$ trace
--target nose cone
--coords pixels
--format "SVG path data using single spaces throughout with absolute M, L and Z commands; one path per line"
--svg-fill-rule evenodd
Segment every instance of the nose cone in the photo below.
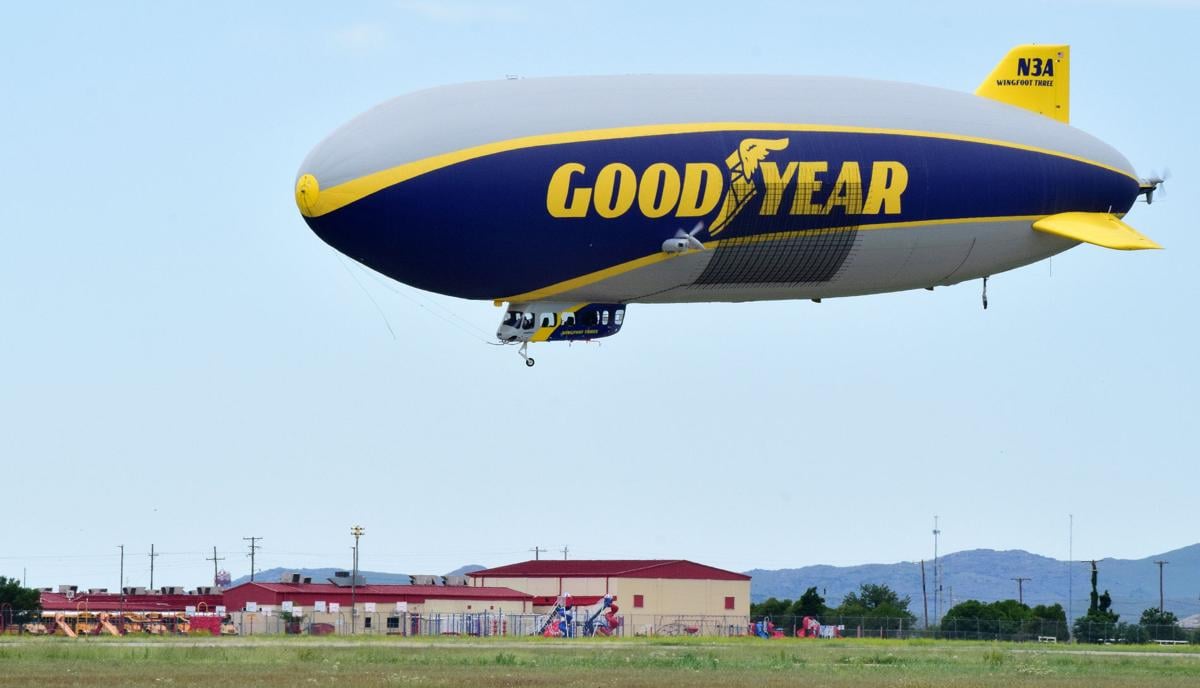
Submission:
M 295 202 L 306 223 L 313 232 L 324 241 L 345 254 L 345 247 L 340 245 L 329 232 L 331 223 L 322 216 L 327 216 L 329 210 L 328 203 L 335 194 L 323 193 L 317 175 L 302 171 L 295 183 L 294 190 Z
M 307 217 L 315 216 L 318 206 L 320 191 L 319 183 L 314 175 L 305 173 L 300 176 L 296 183 L 295 190 L 295 199 L 300 212 Z

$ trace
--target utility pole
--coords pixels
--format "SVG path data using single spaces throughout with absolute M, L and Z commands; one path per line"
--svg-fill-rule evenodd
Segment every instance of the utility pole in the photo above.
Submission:
M 1010 579 L 1018 582 L 1019 603 L 1023 605 L 1023 582 L 1032 580 L 1032 578 L 1026 577 L 1017 577 Z
M 355 633 L 355 619 L 357 614 L 356 601 L 356 590 L 358 574 L 359 540 L 365 531 L 361 526 L 356 525 L 351 528 L 351 532 L 355 540 L 353 551 L 353 569 L 351 583 L 352 600 L 351 617 L 351 634 Z
M 161 556 L 159 554 L 155 554 L 154 548 L 154 544 L 151 545 L 149 556 L 150 558 L 150 591 L 153 592 L 154 588 L 154 561 L 157 556 Z
M 540 560 L 540 553 L 548 551 L 547 549 L 542 548 L 536 546 L 528 551 L 533 551 L 535 554 L 535 561 Z
M 120 551 L 120 581 L 118 589 L 123 596 L 124 593 L 124 576 L 123 572 L 124 566 L 124 551 L 125 547 L 123 544 L 118 546 Z
M 213 582 L 214 586 L 217 586 L 218 562 L 224 560 L 224 557 L 218 557 L 216 545 L 213 548 L 213 556 L 205 559 L 213 561 L 214 569 L 214 575 Z
M 1067 629 L 1069 640 L 1072 633 L 1073 615 L 1073 572 L 1074 568 L 1073 551 L 1073 514 L 1069 514 L 1069 537 L 1068 572 L 1068 604 Z
M 929 628 L 928 600 L 926 585 L 926 578 L 924 560 L 921 560 L 920 564 L 923 602 L 924 610 L 924 626 L 927 631 Z
M 1159 569 L 1160 586 L 1160 600 L 1159 611 L 1161 617 L 1164 611 L 1163 577 L 1163 569 L 1164 565 L 1170 562 L 1163 560 L 1156 560 L 1154 563 L 1158 565 Z
M 249 541 L 249 554 L 251 566 L 250 579 L 252 583 L 255 579 L 255 574 L 256 570 L 255 565 L 255 554 L 257 549 L 261 548 L 261 546 L 256 544 L 257 541 L 263 539 L 262 537 L 254 536 L 250 537 L 243 537 L 243 541 Z
M 566 560 L 568 559 L 569 546 L 565 545 L 561 551 L 563 555 L 563 559 Z
M 941 532 L 938 526 L 938 516 L 934 515 L 934 527 L 932 532 L 934 539 L 934 613 L 935 624 L 940 620 L 940 601 L 942 585 L 940 571 L 940 564 L 938 554 L 938 540 Z

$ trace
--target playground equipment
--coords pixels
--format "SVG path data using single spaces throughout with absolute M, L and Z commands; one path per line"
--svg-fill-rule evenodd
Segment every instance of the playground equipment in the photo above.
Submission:
M 620 608 L 615 603 L 615 596 L 606 593 L 594 606 L 581 612 L 569 593 L 564 593 L 557 598 L 553 609 L 544 620 L 535 634 L 545 637 L 558 637 L 569 638 L 578 636 L 612 635 L 622 624 L 622 619 L 616 615 Z M 576 628 L 577 612 L 582 621 L 582 629 Z
M 98 635 L 100 631 L 100 625 L 96 616 L 88 611 L 79 611 L 75 618 L 74 629 L 77 634 L 82 635 Z
M 119 630 L 111 621 L 111 616 L 107 613 L 101 613 L 99 616 L 99 628 L 104 631 L 114 636 L 119 636 L 122 634 Z
M 67 622 L 65 614 L 60 612 L 54 615 L 54 624 L 55 632 L 60 631 L 69 637 L 76 638 L 77 634 L 73 628 Z
M 574 612 L 569 593 L 564 593 L 557 598 L 553 611 L 547 617 L 538 633 L 545 637 L 563 637 L 567 638 L 574 637 Z
M 749 631 L 751 635 L 766 639 L 781 638 L 785 637 L 783 632 L 775 626 L 769 617 L 764 617 L 761 621 L 750 623 Z
M 608 636 L 613 634 L 621 625 L 621 619 L 616 616 L 619 608 L 615 603 L 615 597 L 607 593 L 586 616 L 583 631 L 583 636 L 592 636 L 599 635 Z
M 798 637 L 813 638 L 840 638 L 844 629 L 844 625 L 823 625 L 813 617 L 805 616 L 802 620 L 797 632 Z

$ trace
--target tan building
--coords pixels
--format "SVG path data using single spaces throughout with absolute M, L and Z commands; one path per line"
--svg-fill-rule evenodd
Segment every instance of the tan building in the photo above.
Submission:
M 570 596 L 569 606 L 591 608 L 606 594 L 614 596 L 628 634 L 674 633 L 687 634 L 743 634 L 749 621 L 750 576 L 684 560 L 534 560 L 475 572 L 468 574 L 474 586 L 507 588 L 531 594 L 535 611 L 549 611 L 565 594 Z

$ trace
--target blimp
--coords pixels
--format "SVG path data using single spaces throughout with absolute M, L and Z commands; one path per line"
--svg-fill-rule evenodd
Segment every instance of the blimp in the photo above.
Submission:
M 984 281 L 990 276 L 1039 261 L 1083 243 L 1120 250 L 1161 248 L 1123 221 L 1137 199 L 1150 202 L 1162 179 L 1140 178 L 1118 150 L 1069 124 L 1070 51 L 1068 45 L 1021 45 L 1009 51 L 973 93 L 859 78 L 753 75 L 640 75 L 496 80 L 434 88 L 396 97 L 340 126 L 308 154 L 295 177 L 295 200 L 309 229 L 334 249 L 389 278 L 422 290 L 506 306 L 496 337 L 515 346 L 530 367 L 529 343 L 592 340 L 617 334 L 625 324 L 630 304 L 727 302 L 848 297 Z

